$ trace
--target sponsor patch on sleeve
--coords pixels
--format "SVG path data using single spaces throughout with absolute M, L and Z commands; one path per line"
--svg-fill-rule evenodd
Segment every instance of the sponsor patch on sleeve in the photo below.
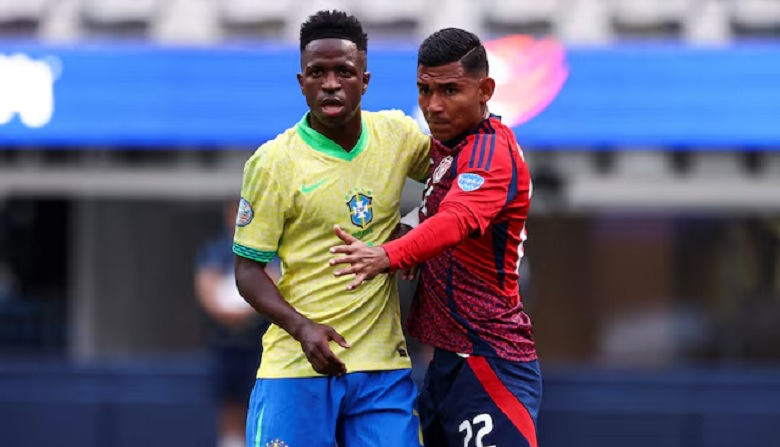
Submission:
M 239 227 L 243 227 L 247 225 L 252 222 L 254 216 L 254 212 L 251 203 L 241 196 L 238 208 L 236 220 L 236 225 Z
M 458 176 L 457 183 L 461 190 L 465 192 L 469 192 L 474 191 L 478 189 L 483 185 L 485 181 L 484 177 L 477 174 L 471 173 L 463 173 Z

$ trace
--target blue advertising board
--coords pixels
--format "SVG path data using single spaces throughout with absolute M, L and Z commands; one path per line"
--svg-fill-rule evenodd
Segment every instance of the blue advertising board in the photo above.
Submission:
M 175 147 L 255 147 L 297 122 L 307 109 L 295 76 L 300 66 L 297 48 L 270 45 L 198 48 L 95 44 L 55 46 L 6 42 L 0 46 L 0 147 L 36 146 Z M 551 42 L 527 38 L 489 46 L 492 74 L 500 81 L 493 110 L 511 121 L 522 144 L 542 149 L 666 146 L 672 148 L 780 148 L 780 45 L 761 45 L 696 48 L 668 44 L 570 48 Z M 394 108 L 416 115 L 416 56 L 414 46 L 370 48 L 369 65 L 372 76 L 363 107 L 370 110 Z

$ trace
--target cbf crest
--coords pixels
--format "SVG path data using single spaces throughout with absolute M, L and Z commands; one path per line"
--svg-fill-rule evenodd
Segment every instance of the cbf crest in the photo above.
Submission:
M 364 230 L 373 220 L 373 198 L 371 195 L 371 191 L 367 191 L 367 193 L 359 192 L 353 194 L 346 203 L 350 211 L 350 216 L 352 224 Z

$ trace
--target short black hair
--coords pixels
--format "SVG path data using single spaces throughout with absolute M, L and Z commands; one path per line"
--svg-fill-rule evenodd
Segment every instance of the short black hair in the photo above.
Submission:
M 489 71 L 487 53 L 478 36 L 468 31 L 457 28 L 445 28 L 435 32 L 425 39 L 418 50 L 418 66 L 436 67 L 460 61 L 468 75 L 487 75 Z
M 316 40 L 332 38 L 348 40 L 356 44 L 358 50 L 367 52 L 368 35 L 363 31 L 362 25 L 358 19 L 354 16 L 341 11 L 333 10 L 324 10 L 316 13 L 311 16 L 301 25 L 300 34 L 300 50 L 304 51 L 305 47 L 311 42 Z

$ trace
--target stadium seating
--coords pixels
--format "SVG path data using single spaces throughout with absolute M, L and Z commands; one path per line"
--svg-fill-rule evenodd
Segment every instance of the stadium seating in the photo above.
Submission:
M 614 6 L 613 15 L 613 26 L 618 34 L 631 36 L 636 35 L 667 36 L 681 35 L 690 5 L 690 0 L 621 0 L 612 2 Z
M 151 31 L 152 37 L 156 40 L 168 43 L 207 43 L 216 41 L 222 36 L 219 18 L 218 4 L 210 0 L 167 0 L 154 23 Z
M 40 20 L 49 4 L 49 0 L 31 0 L 27 1 L 9 0 L 0 0 L 0 33 L 15 35 L 34 35 L 37 31 Z
M 740 0 L 732 2 L 731 19 L 731 24 L 735 34 L 748 36 L 767 35 L 772 35 L 776 36 L 780 35 L 780 3 L 776 0 Z
M 776 0 L 487 0 L 480 2 L 469 0 L 279 0 L 274 2 L 245 0 L 0 0 L 0 36 L 21 36 L 68 40 L 75 38 L 132 36 L 167 42 L 217 42 L 223 39 L 263 37 L 295 41 L 301 20 L 318 9 L 341 9 L 358 15 L 372 34 L 379 37 L 419 37 L 444 26 L 460 26 L 488 36 L 508 32 L 526 32 L 536 34 L 552 34 L 574 43 L 607 42 L 622 38 L 680 38 L 695 42 L 723 42 L 733 37 L 780 36 L 780 3 Z
M 406 38 L 410 35 L 415 35 L 419 33 L 421 23 L 427 15 L 430 5 L 416 0 L 373 0 L 369 2 L 355 2 L 353 11 L 361 20 L 370 34 L 374 35 L 378 34 L 390 37 L 399 36 Z
M 157 0 L 84 0 L 82 4 L 81 19 L 88 34 L 102 36 L 106 35 L 114 37 L 127 35 L 134 36 L 140 36 L 145 35 L 151 23 L 158 18 L 162 2 Z
M 541 0 L 530 2 L 526 2 L 507 0 L 487 0 L 483 3 L 485 22 L 485 28 L 498 32 L 505 31 L 515 31 L 533 34 L 548 34 L 553 33 L 558 13 L 565 1 L 557 0 Z
M 295 2 L 291 0 L 280 0 L 271 2 L 248 0 L 225 0 L 219 4 L 220 22 L 230 35 L 259 35 L 266 34 L 281 36 L 285 26 L 292 16 Z

